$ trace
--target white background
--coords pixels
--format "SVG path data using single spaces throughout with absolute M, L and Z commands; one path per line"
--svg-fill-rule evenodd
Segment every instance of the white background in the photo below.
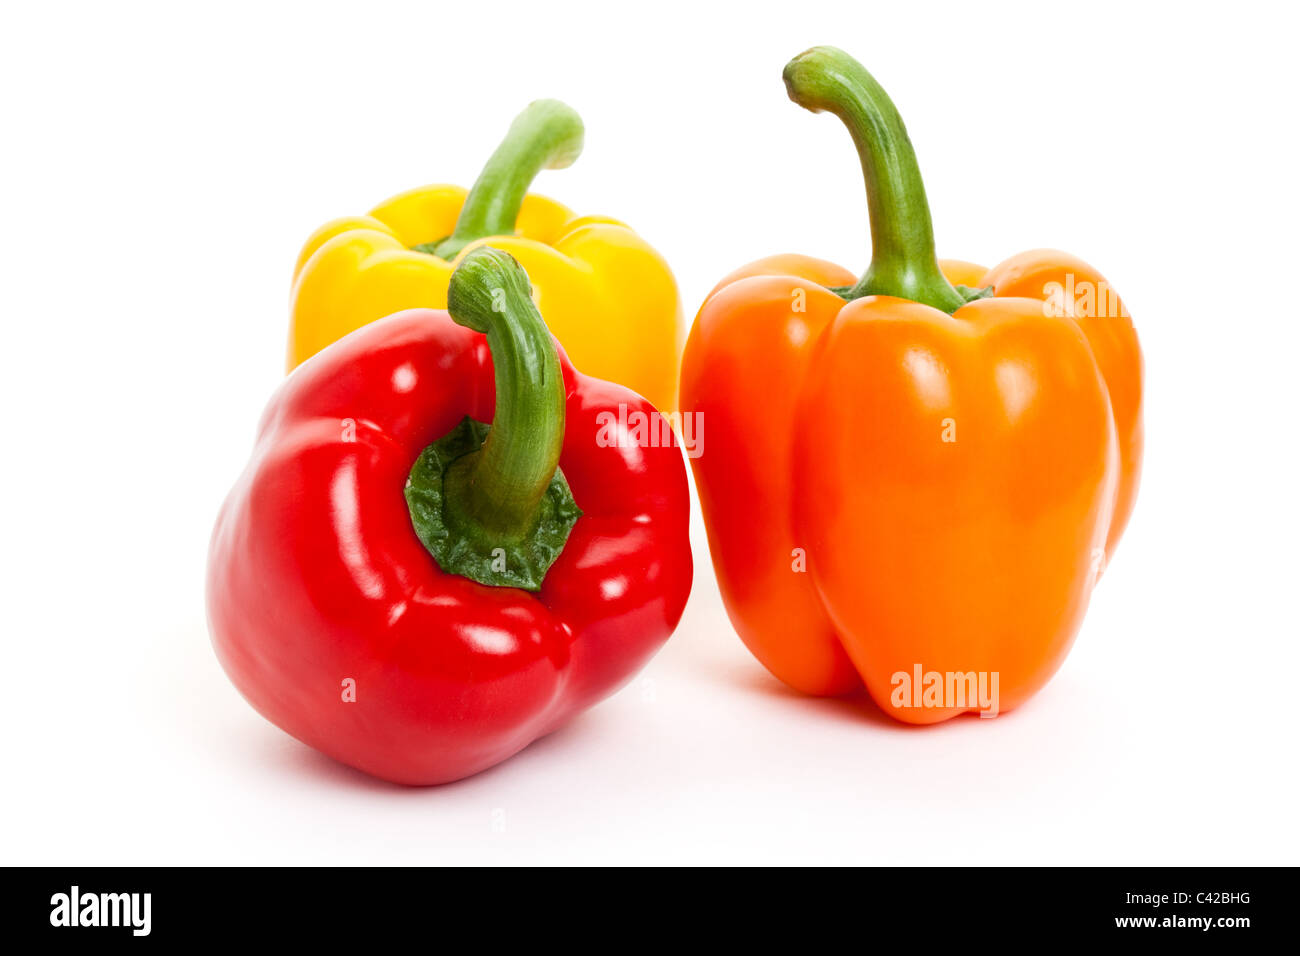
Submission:
M 44 864 L 446 862 L 1293 863 L 1297 860 L 1296 402 L 1298 315 L 1294 14 L 1286 5 L 795 3 L 673 6 L 435 3 L 403 4 L 7 5 L 0 28 L 0 307 L 3 320 L 2 618 L 3 862 Z M 1141 334 L 1148 370 L 1146 470 L 1135 516 L 1062 671 L 1029 706 L 992 722 L 967 718 L 924 730 L 896 725 L 865 704 L 802 699 L 784 690 L 746 653 L 722 612 L 697 514 L 695 590 L 680 629 L 639 679 L 559 733 L 479 777 L 433 790 L 391 788 L 323 759 L 258 717 L 227 682 L 207 642 L 202 587 L 207 538 L 217 507 L 249 454 L 255 418 L 282 373 L 289 274 L 301 242 L 317 225 L 428 181 L 470 182 L 518 109 L 540 95 L 569 101 L 587 121 L 587 149 L 572 169 L 541 174 L 537 188 L 579 210 L 631 222 L 676 268 L 688 316 L 723 273 L 762 254 L 797 250 L 862 268 L 869 254 L 857 160 L 841 125 L 788 103 L 779 75 L 787 59 L 818 42 L 846 47 L 882 80 L 906 118 L 925 173 L 941 254 L 991 263 L 1026 248 L 1057 245 L 1095 263 L 1123 295 Z

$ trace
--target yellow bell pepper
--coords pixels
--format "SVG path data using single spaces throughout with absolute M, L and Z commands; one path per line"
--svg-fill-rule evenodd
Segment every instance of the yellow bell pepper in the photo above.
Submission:
M 362 216 L 337 219 L 317 230 L 303 247 L 294 271 L 288 362 L 289 371 L 347 333 L 389 314 L 411 308 L 446 308 L 450 274 L 468 250 L 487 244 L 512 254 L 527 271 L 545 321 L 579 371 L 633 388 L 665 413 L 675 409 L 680 349 L 685 335 L 677 285 L 664 259 L 624 223 L 604 217 L 576 217 L 565 205 L 526 192 L 541 168 L 565 168 L 581 151 L 584 127 L 574 110 L 552 99 L 531 103 L 517 118 L 470 192 L 453 185 L 431 185 L 402 193 Z

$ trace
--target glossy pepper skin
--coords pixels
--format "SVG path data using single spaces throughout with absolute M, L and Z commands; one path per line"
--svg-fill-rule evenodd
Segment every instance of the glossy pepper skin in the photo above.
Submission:
M 860 280 L 839 266 L 801 255 L 775 256 L 741 268 L 718 284 L 699 312 L 684 353 L 681 407 L 708 422 L 707 453 L 692 460 L 714 563 L 729 615 L 747 646 L 777 678 L 808 694 L 838 695 L 864 688 L 885 712 L 907 723 L 934 723 L 980 706 L 910 706 L 899 673 L 998 673 L 1000 712 L 1016 708 L 1046 683 L 1066 656 L 1099 576 L 1133 509 L 1142 455 L 1142 358 L 1130 316 L 1094 268 L 1067 254 L 1044 249 L 1015 256 L 990 270 L 959 261 L 936 262 L 929 215 L 910 143 L 893 106 L 865 70 L 840 50 L 816 47 L 792 61 L 785 75 L 792 100 L 814 111 L 829 110 L 844 118 L 858 145 L 868 186 L 874 248 L 872 264 Z M 1101 296 L 1105 308 L 1088 307 L 1086 288 Z
M 368 774 L 405 785 L 436 784 L 468 776 L 503 760 L 619 688 L 657 651 L 679 621 L 691 584 L 687 484 L 680 451 L 671 441 L 652 448 L 601 441 L 603 411 L 617 416 L 619 405 L 656 417 L 654 408 L 626 388 L 577 373 L 538 321 L 503 330 L 490 306 L 458 309 L 453 291 L 453 312 L 410 310 L 374 322 L 322 351 L 287 377 L 264 414 L 251 460 L 220 512 L 210 547 L 208 605 L 212 638 L 219 660 L 238 689 L 262 715 L 306 744 Z M 493 424 L 486 445 L 463 461 L 478 469 L 473 485 L 490 489 L 482 515 L 487 523 L 524 514 L 520 532 L 500 530 L 507 550 L 531 534 L 527 515 L 547 481 L 565 483 L 581 512 L 537 590 L 485 584 L 442 567 L 417 534 L 411 486 L 427 449 L 467 417 Z M 517 267 L 505 254 L 484 248 L 465 259 L 463 284 L 498 289 Z M 527 278 L 507 308 L 527 320 Z M 491 550 L 493 529 L 477 528 L 468 540 Z M 472 312 L 488 334 L 459 325 Z M 468 497 L 458 524 L 475 521 Z M 355 701 L 342 700 L 351 679 Z
M 517 119 L 471 191 L 452 185 L 434 185 L 410 190 L 380 204 L 367 215 L 336 219 L 316 231 L 303 247 L 294 271 L 288 363 L 290 370 L 345 334 L 387 315 L 409 308 L 445 308 L 449 277 L 465 251 L 487 244 L 512 254 L 528 272 L 543 316 L 580 371 L 630 387 L 665 412 L 674 409 L 683 323 L 676 281 L 663 258 L 628 226 L 612 218 L 576 215 L 558 202 L 525 192 L 539 169 L 568 167 L 581 151 L 584 127 L 572 109 L 552 99 L 532 103 Z

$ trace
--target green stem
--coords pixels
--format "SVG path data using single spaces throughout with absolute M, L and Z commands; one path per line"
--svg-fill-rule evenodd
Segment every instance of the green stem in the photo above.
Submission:
M 849 300 L 868 295 L 889 295 L 921 302 L 950 313 L 968 301 L 972 294 L 955 289 L 942 274 L 936 258 L 931 217 L 913 147 L 898 112 L 889 97 L 863 66 L 839 49 L 823 46 L 805 51 L 785 66 L 783 76 L 790 99 L 812 112 L 831 111 L 845 123 L 858 150 L 867 191 L 872 243 L 872 261 L 856 285 L 842 292 Z
M 448 260 L 453 259 L 470 243 L 486 236 L 513 235 L 520 207 L 534 178 L 543 169 L 561 169 L 572 164 L 582 151 L 584 130 L 580 117 L 572 108 L 556 100 L 543 99 L 532 102 L 517 116 L 503 140 L 486 164 L 467 197 L 451 236 L 416 248 Z
M 490 431 L 481 451 L 469 460 L 457 483 L 463 483 L 463 499 L 447 501 L 487 530 L 508 536 L 522 536 L 535 523 L 537 508 L 558 466 L 565 428 L 565 388 L 556 349 L 546 325 L 531 298 L 531 287 L 526 272 L 510 254 L 486 247 L 477 249 L 464 259 L 450 279 L 447 309 L 456 323 L 486 334 L 494 365 L 495 411 Z
M 414 531 L 443 570 L 488 585 L 538 590 L 581 514 L 558 463 L 564 439 L 566 390 L 556 347 L 531 297 L 531 288 L 526 272 L 508 253 L 483 246 L 466 255 L 451 276 L 447 309 L 456 323 L 485 334 L 495 370 L 495 410 L 491 426 L 466 416 L 452 431 L 426 446 L 412 467 L 405 492 Z

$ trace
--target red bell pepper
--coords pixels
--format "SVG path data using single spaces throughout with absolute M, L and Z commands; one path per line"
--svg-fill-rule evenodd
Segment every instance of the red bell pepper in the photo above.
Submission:
M 209 554 L 208 603 L 212 639 L 219 659 L 235 685 L 261 714 L 300 740 L 335 759 L 386 780 L 416 786 L 468 777 L 508 757 L 623 685 L 667 639 L 683 612 L 692 579 L 686 475 L 680 452 L 671 439 L 650 444 L 608 439 L 618 415 L 657 415 L 653 406 L 625 388 L 576 373 L 540 319 L 523 269 L 507 254 L 484 247 L 467 256 L 450 281 L 448 312 L 419 310 L 389 316 L 341 339 L 294 371 L 269 403 L 252 458 L 218 516 Z

